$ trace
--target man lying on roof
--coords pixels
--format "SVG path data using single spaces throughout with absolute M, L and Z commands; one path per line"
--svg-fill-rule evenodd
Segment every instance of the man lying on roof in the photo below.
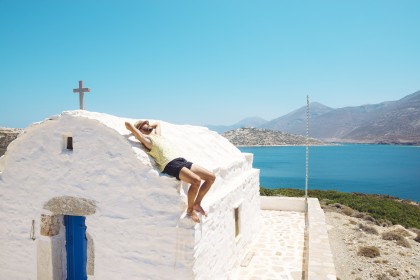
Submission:
M 180 156 L 174 148 L 169 145 L 165 137 L 161 136 L 161 127 L 159 122 L 151 124 L 146 120 L 140 120 L 132 124 L 126 121 L 125 126 L 144 146 L 148 150 L 148 154 L 154 158 L 161 172 L 165 173 L 185 182 L 190 184 L 188 192 L 188 199 L 187 214 L 194 222 L 198 223 L 201 221 L 195 212 L 196 211 L 207 217 L 207 214 L 201 206 L 201 201 L 216 179 L 215 174 L 198 165 L 188 161 L 184 158 Z

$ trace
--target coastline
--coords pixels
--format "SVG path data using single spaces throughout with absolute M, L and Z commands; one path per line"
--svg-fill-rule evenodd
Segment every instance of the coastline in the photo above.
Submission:
M 338 142 L 330 143 L 326 142 L 325 144 L 309 144 L 308 146 L 320 147 L 327 146 L 334 146 L 355 145 L 371 145 L 382 146 L 380 145 L 387 146 L 399 146 L 416 147 L 420 148 L 420 144 L 415 145 L 407 144 L 402 144 L 388 143 L 390 144 L 384 143 L 366 143 L 346 142 Z M 304 148 L 307 144 L 297 144 L 293 145 L 289 144 L 284 144 L 286 145 L 234 145 L 239 148 L 246 147 L 298 147 L 303 146 Z
M 400 203 L 410 204 L 420 208 L 420 201 L 419 201 L 412 199 L 407 199 L 392 195 L 388 194 L 371 193 L 357 192 L 349 192 L 332 189 L 309 189 L 308 192 L 323 192 L 327 193 L 331 192 L 341 194 L 360 196 L 372 197 L 380 199 L 388 199 L 393 200 Z M 303 189 L 295 188 L 286 188 L 272 187 L 274 188 L 260 186 L 261 189 L 268 190 L 268 192 L 273 191 L 277 191 L 281 192 L 282 190 L 286 191 L 297 192 L 294 194 L 305 191 Z M 287 195 L 280 195 L 283 196 L 289 196 Z M 304 194 L 300 194 L 301 197 Z
M 293 145 L 289 144 L 284 144 L 286 145 L 234 145 L 239 148 L 246 147 L 306 147 L 306 144 L 297 144 Z M 310 144 L 307 146 L 318 146 L 322 147 L 323 146 L 339 146 L 342 144 L 332 144 L 326 143 L 328 144 Z

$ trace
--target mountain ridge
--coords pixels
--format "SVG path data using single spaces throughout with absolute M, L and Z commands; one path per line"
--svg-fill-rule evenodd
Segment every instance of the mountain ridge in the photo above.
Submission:
M 318 139 L 333 142 L 392 144 L 420 145 L 420 90 L 395 101 L 386 101 L 375 104 L 366 104 L 358 106 L 350 106 L 339 108 L 332 108 L 317 102 L 310 103 L 309 135 Z M 306 105 L 287 114 L 269 121 L 263 122 L 259 125 L 254 123 L 239 122 L 234 126 L 225 126 L 226 130 L 213 129 L 222 134 L 226 131 L 241 127 L 249 127 L 264 128 L 299 135 L 306 135 Z
M 238 128 L 247 127 L 258 127 L 267 122 L 268 121 L 264 119 L 256 116 L 252 117 L 250 117 L 243 119 L 236 123 L 232 125 L 204 125 L 207 127 L 211 130 L 213 130 L 221 134 L 227 131 L 234 130 Z

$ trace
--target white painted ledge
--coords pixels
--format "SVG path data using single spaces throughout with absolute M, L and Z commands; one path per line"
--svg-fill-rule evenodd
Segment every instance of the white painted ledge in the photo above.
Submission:
M 324 211 L 323 211 L 317 198 L 308 198 L 308 225 L 309 241 L 308 248 L 309 246 L 308 255 L 308 280 L 321 280 L 319 279 L 333 280 L 337 279 L 336 274 L 333 256 L 330 245 Z
M 261 197 L 261 209 L 264 210 L 269 210 L 288 211 L 305 212 L 305 200 L 304 198 L 292 197 L 262 196 Z

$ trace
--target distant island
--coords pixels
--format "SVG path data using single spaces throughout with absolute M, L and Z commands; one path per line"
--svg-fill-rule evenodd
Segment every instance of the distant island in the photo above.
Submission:
M 301 146 L 306 145 L 306 137 L 273 130 L 258 128 L 239 128 L 234 130 L 228 131 L 223 134 L 223 136 L 236 146 Z M 308 138 L 308 145 L 327 145 L 328 143 L 312 138 Z

